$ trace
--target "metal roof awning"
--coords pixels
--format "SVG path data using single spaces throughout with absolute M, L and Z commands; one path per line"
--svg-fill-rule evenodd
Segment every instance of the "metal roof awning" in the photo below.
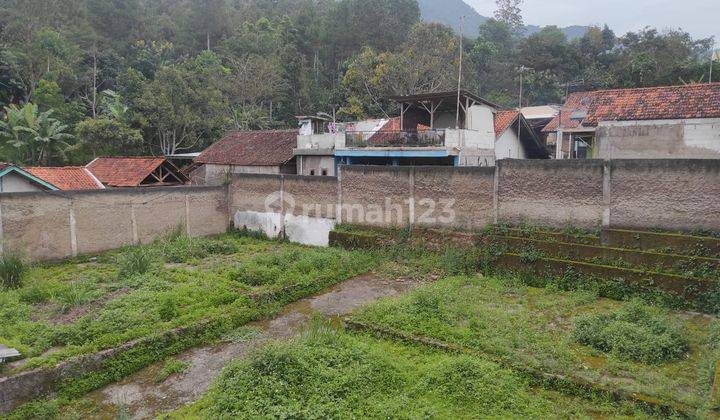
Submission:
M 402 95 L 390 96 L 389 99 L 400 103 L 410 103 L 431 102 L 443 100 L 448 100 L 457 101 L 458 95 L 458 91 L 445 91 L 441 92 L 427 93 L 408 95 Z M 481 97 L 464 90 L 460 90 L 460 98 L 461 102 L 466 102 L 463 100 L 468 99 L 472 101 L 485 104 L 494 108 L 499 109 L 499 106 Z

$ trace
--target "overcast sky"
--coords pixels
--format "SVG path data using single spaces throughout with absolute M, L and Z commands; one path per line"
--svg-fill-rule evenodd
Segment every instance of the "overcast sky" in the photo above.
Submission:
M 619 35 L 648 26 L 659 28 L 680 28 L 692 34 L 696 38 L 715 36 L 717 48 L 720 48 L 720 0 L 559 0 L 525 0 L 522 7 L 525 24 L 566 26 L 574 25 L 608 24 Z M 491 17 L 495 8 L 495 0 L 464 0 L 482 15 Z

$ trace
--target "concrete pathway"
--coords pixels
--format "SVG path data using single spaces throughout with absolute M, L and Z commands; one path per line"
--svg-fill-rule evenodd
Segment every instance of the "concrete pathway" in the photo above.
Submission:
M 366 275 L 351 279 L 333 286 L 314 296 L 302 299 L 288 306 L 273 320 L 250 323 L 248 327 L 257 329 L 259 333 L 246 341 L 237 343 L 225 342 L 192 349 L 176 357 L 191 364 L 186 372 L 172 376 L 160 384 L 155 383 L 157 375 L 164 363 L 155 364 L 138 372 L 119 382 L 93 392 L 87 396 L 97 408 L 96 413 L 90 414 L 88 418 L 111 419 L 118 417 L 139 419 L 148 418 L 173 410 L 198 399 L 227 363 L 236 358 L 245 356 L 251 349 L 272 340 L 286 339 L 299 333 L 308 323 L 315 312 L 328 317 L 338 319 L 377 299 L 401 294 L 419 285 L 418 281 L 380 279 L 371 275 Z

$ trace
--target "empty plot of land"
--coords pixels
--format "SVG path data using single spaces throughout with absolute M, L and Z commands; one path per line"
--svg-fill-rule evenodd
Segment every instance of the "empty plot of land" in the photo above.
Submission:
M 561 292 L 552 288 L 532 288 L 511 279 L 456 277 L 442 280 L 396 299 L 383 300 L 358 313 L 353 319 L 367 324 L 464 347 L 505 361 L 510 365 L 582 379 L 630 393 L 639 393 L 657 398 L 661 402 L 678 402 L 697 410 L 704 409 L 710 397 L 716 363 L 720 354 L 720 322 L 707 315 L 669 311 L 646 305 L 639 301 L 622 302 L 599 298 L 590 292 Z
M 571 397 L 531 386 L 511 370 L 483 359 L 445 353 L 427 348 L 341 332 L 317 322 L 302 337 L 288 342 L 274 344 L 254 352 L 247 359 L 235 361 L 225 369 L 219 379 L 201 401 L 173 414 L 171 418 L 261 418 L 268 417 L 291 418 L 508 418 L 587 417 L 591 416 L 616 417 L 627 415 L 642 417 L 636 407 L 615 405 L 604 401 L 593 401 Z

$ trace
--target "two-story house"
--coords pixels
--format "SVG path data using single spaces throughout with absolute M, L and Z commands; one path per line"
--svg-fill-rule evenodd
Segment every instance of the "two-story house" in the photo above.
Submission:
M 306 175 L 335 175 L 338 164 L 395 165 L 494 166 L 496 160 L 506 158 L 547 158 L 547 152 L 536 133 L 521 114 L 515 110 L 504 110 L 489 101 L 464 91 L 454 91 L 392 97 L 400 107 L 400 115 L 395 118 L 363 121 L 341 125 L 334 124 L 317 117 L 300 117 L 301 127 L 298 137 L 298 148 L 294 151 L 298 159 L 298 173 Z

